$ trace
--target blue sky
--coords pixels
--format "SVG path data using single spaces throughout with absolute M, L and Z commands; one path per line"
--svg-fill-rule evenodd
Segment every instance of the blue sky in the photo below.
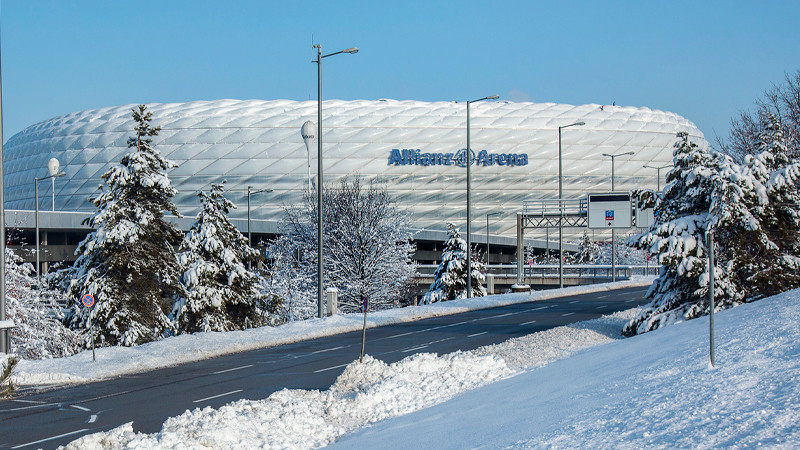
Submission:
M 312 37 L 329 53 L 357 45 L 361 52 L 323 60 L 323 98 L 352 99 L 392 98 L 431 101 L 467 100 L 498 93 L 505 100 L 578 104 L 591 103 L 642 106 L 675 112 L 695 122 L 708 138 L 727 135 L 730 117 L 750 107 L 763 90 L 800 68 L 800 2 L 756 1 L 414 1 L 211 1 L 195 0 L 89 1 L 1 0 L 0 5 L 4 140 L 34 123 L 74 111 L 131 103 L 176 102 L 225 98 L 316 100 L 316 73 Z

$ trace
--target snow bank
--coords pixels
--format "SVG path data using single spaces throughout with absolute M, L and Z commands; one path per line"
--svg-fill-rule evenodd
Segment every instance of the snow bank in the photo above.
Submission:
M 304 340 L 361 330 L 363 323 L 363 315 L 356 313 L 288 323 L 277 327 L 264 327 L 242 331 L 197 333 L 190 335 L 181 335 L 134 347 L 107 347 L 96 350 L 97 361 L 92 361 L 92 354 L 90 350 L 69 357 L 46 360 L 22 360 L 18 365 L 12 381 L 19 386 L 39 386 L 51 384 L 74 384 L 101 380 L 126 374 L 142 372 L 210 358 L 232 353 L 287 344 Z M 479 298 L 457 300 L 422 306 L 393 309 L 368 314 L 368 328 L 460 313 L 475 310 L 577 294 L 599 292 L 628 287 L 651 285 L 653 277 L 638 277 L 629 281 L 532 292 L 496 295 Z
M 68 445 L 67 449 L 107 449 L 130 448 L 154 449 L 205 448 L 311 448 L 326 445 L 346 433 L 368 424 L 388 418 L 402 415 L 443 402 L 461 393 L 510 376 L 527 367 L 538 366 L 574 353 L 579 350 L 620 338 L 620 328 L 640 311 L 636 308 L 628 311 L 581 323 L 549 330 L 467 352 L 458 352 L 442 356 L 426 353 L 414 355 L 389 365 L 367 356 L 363 363 L 352 362 L 328 391 L 282 390 L 261 401 L 240 400 L 217 409 L 210 408 L 196 409 L 167 420 L 158 434 L 134 433 L 131 422 L 108 432 L 85 436 Z M 516 370 L 510 368 L 503 358 L 511 356 Z
M 708 362 L 708 316 L 605 345 L 463 394 L 446 403 L 377 424 L 342 438 L 334 445 L 343 448 L 515 448 L 753 448 L 800 448 L 800 340 L 800 289 L 717 313 L 715 318 L 717 367 L 711 368 Z

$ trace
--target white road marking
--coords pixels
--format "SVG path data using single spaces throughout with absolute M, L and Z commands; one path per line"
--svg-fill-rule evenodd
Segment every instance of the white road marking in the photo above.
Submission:
M 594 297 L 598 299 L 605 298 L 606 298 L 610 296 L 610 294 L 606 294 L 608 295 L 600 296 Z
M 412 332 L 408 332 L 391 336 L 387 337 L 387 339 L 391 339 L 395 338 L 409 335 L 414 334 L 420 332 L 418 331 L 414 331 Z
M 530 311 L 535 311 L 549 308 L 551 306 L 543 306 L 538 308 L 527 310 Z
M 11 401 L 15 402 L 27 403 L 42 404 L 46 402 L 37 401 L 25 400 L 20 399 L 16 399 Z
M 606 304 L 602 305 L 601 305 L 595 308 L 596 309 L 602 309 L 607 307 L 609 305 L 604 305 Z
M 512 315 L 517 313 L 509 312 L 511 313 L 500 314 L 502 315 L 491 316 L 488 318 L 498 318 L 507 316 Z
M 66 433 L 56 436 L 51 437 L 36 441 L 18 445 L 10 448 L 15 449 L 33 445 L 63 437 L 72 435 L 80 433 L 89 430 L 87 429 L 81 429 L 72 432 Z
M 233 368 L 229 369 L 222 370 L 215 372 L 211 373 L 214 374 L 219 374 L 234 371 L 246 368 L 253 367 L 252 363 L 251 365 L 247 365 Z
M 197 403 L 229 395 L 241 392 L 244 391 L 241 389 L 233 391 L 217 395 L 208 397 L 201 399 L 193 401 L 193 403 Z
M 48 406 L 59 405 L 59 403 L 48 403 L 44 404 L 34 405 L 32 406 L 15 408 L 3 410 L 1 411 L 16 411 L 30 409 L 44 407 Z
M 466 337 L 473 337 L 481 335 L 486 334 L 489 332 L 487 331 L 483 332 L 469 335 Z
M 69 405 L 72 407 L 76 409 L 78 409 L 84 411 L 92 411 L 89 409 L 81 406 L 75 405 Z
M 536 322 L 536 320 L 534 320 L 520 324 L 522 325 L 526 325 L 531 324 Z
M 403 350 L 400 351 L 403 353 L 405 353 L 414 351 L 426 348 L 428 347 L 427 343 L 426 345 L 422 345 L 415 347 Z
M 568 313 L 562 314 L 562 317 L 564 317 L 575 314 L 574 312 L 572 312 Z
M 87 420 L 87 423 L 94 423 L 97 419 L 97 415 L 92 414 L 94 415 L 89 416 L 91 417 Z
M 575 301 L 568 302 L 568 304 L 574 304 L 579 302 L 579 300 L 575 300 Z
M 321 353 L 343 349 L 344 347 L 345 346 L 340 346 L 338 347 L 331 348 L 315 351 L 316 352 L 312 352 L 312 354 L 316 354 Z
M 314 371 L 314 373 L 318 373 L 322 372 L 339 368 L 347 366 L 350 363 L 347 363 L 343 364 L 327 368 Z
M 630 303 L 638 300 L 634 298 L 635 299 L 633 299 L 626 301 L 626 303 Z

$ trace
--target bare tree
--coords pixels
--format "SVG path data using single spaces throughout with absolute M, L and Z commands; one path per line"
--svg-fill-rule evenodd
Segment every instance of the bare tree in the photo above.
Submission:
M 716 141 L 721 151 L 731 156 L 739 163 L 743 163 L 745 157 L 754 152 L 753 142 L 757 141 L 759 134 L 763 130 L 763 125 L 771 115 L 776 117 L 783 131 L 790 157 L 795 158 L 800 157 L 800 69 L 791 74 L 786 73 L 784 83 L 774 85 L 764 92 L 763 96 L 755 101 L 755 112 L 746 111 L 731 120 L 731 128 L 727 141 L 717 137 Z
M 378 187 L 373 181 L 366 188 L 357 177 L 342 180 L 335 188 L 326 187 L 323 195 L 324 213 L 323 219 L 324 285 L 336 287 L 339 291 L 339 308 L 345 312 L 355 312 L 361 309 L 363 298 L 367 298 L 371 309 L 384 309 L 397 306 L 407 293 L 415 268 L 411 258 L 415 249 L 409 229 L 410 223 L 408 213 L 399 209 L 385 188 Z M 317 280 L 317 211 L 316 196 L 306 195 L 302 206 L 287 207 L 283 230 L 287 242 L 274 247 L 274 251 L 292 251 L 303 280 Z

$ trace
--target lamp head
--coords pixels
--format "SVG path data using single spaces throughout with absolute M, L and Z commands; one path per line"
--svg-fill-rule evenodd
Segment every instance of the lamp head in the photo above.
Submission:
M 353 47 L 344 50 L 341 52 L 346 53 L 353 54 L 358 53 L 359 49 L 357 47 Z
M 55 176 L 58 174 L 60 165 L 59 161 L 55 158 L 51 158 L 48 163 L 48 169 L 50 176 Z
M 492 95 L 485 98 L 489 100 L 498 99 L 499 97 L 499 95 Z

